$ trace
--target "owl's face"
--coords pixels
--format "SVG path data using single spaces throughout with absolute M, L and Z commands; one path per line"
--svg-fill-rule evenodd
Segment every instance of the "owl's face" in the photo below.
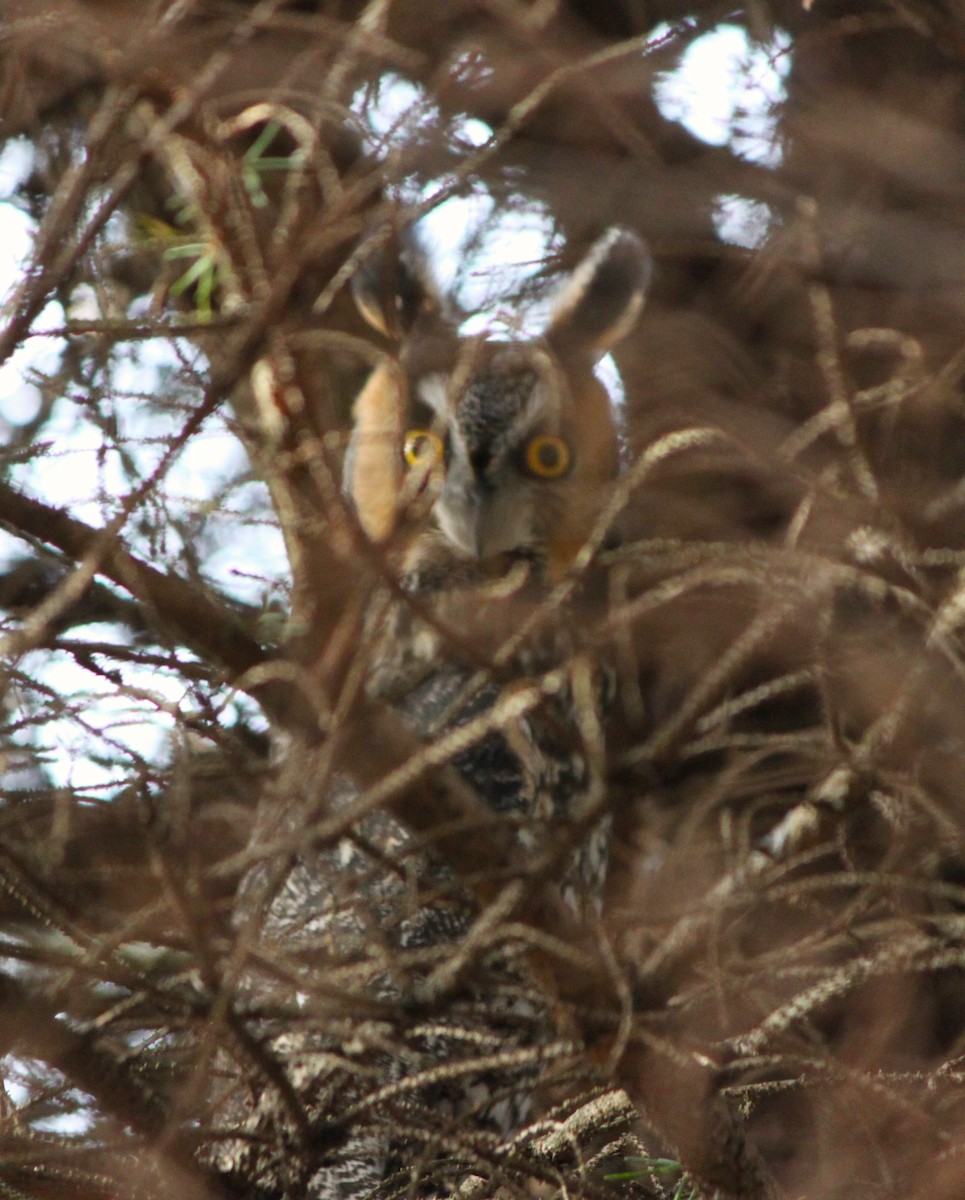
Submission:
M 538 340 L 500 341 L 490 337 L 458 338 L 433 304 L 422 321 L 416 319 L 401 346 L 398 363 L 375 371 L 357 401 L 347 483 L 363 526 L 375 541 L 383 541 L 404 525 L 446 543 L 454 556 L 480 560 L 521 554 L 545 564 L 553 575 L 565 570 L 590 533 L 618 469 L 618 428 L 608 393 L 593 373 L 595 361 L 632 327 L 641 306 L 649 267 L 648 253 L 635 235 L 615 230 L 596 245 L 560 295 L 546 333 Z M 383 330 L 391 328 L 383 309 L 357 293 L 362 311 Z M 397 301 L 392 316 L 397 318 L 403 306 Z M 406 297 L 416 294 L 410 280 Z

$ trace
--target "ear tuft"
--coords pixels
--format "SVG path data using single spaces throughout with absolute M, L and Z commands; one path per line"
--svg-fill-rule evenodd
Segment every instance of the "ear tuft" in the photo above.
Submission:
M 641 312 L 652 274 L 652 259 L 646 243 L 636 233 L 616 226 L 598 239 L 560 292 L 554 305 L 547 336 L 561 355 L 583 354 L 595 359 L 601 357 L 630 332 Z
M 361 315 L 374 328 L 396 342 L 406 335 L 423 313 L 438 308 L 435 292 L 428 280 L 428 270 L 424 255 L 411 235 L 405 237 L 401 246 L 399 236 L 393 233 L 385 243 L 361 265 L 353 277 L 351 285 L 354 300 Z

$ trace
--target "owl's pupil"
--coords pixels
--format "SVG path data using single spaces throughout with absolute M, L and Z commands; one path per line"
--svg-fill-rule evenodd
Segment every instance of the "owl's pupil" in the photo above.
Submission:
M 551 442 L 543 442 L 537 447 L 536 455 L 540 466 L 549 471 L 553 471 L 559 467 L 561 460 L 561 452 L 558 446 Z

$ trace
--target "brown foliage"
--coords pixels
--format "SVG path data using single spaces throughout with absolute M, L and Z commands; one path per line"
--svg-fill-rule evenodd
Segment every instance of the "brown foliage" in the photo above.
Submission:
M 692 4 L 449 2 L 161 4 L 8 3 L 0 69 L 4 138 L 30 156 L 14 201 L 31 216 L 31 256 L 0 327 L 3 361 L 46 337 L 56 349 L 35 379 L 35 412 L 8 416 L 0 521 L 19 541 L 0 582 L 6 690 L 0 784 L 0 1192 L 54 1197 L 321 1195 L 324 1174 L 351 1154 L 390 1159 L 374 1194 L 669 1193 L 650 1156 L 670 1155 L 702 1196 L 959 1195 L 962 1188 L 963 645 L 963 112 L 965 29 L 953 6 L 926 3 Z M 653 301 L 616 356 L 626 394 L 627 458 L 594 553 L 550 586 L 485 607 L 405 599 L 394 547 L 370 544 L 340 490 L 351 399 L 388 350 L 359 319 L 345 286 L 373 253 L 455 195 L 493 200 L 455 274 L 454 295 L 485 287 L 507 309 L 540 295 L 612 223 L 638 230 L 658 260 Z M 772 166 L 702 142 L 662 114 L 653 89 L 692 43 L 726 18 L 766 45 L 785 30 L 789 64 Z M 565 694 L 597 806 L 534 845 L 458 774 L 459 755 L 525 720 L 555 731 Z M 498 700 L 430 740 L 366 684 L 378 659 L 380 616 L 406 604 Z M 576 916 L 560 896 L 562 865 L 604 810 L 616 827 L 602 920 Z M 559 236 L 507 291 L 480 246 L 508 213 Z M 533 1101 L 523 1127 L 502 1134 L 451 1099 L 475 1070 Z M 766 233 L 751 248 L 725 239 L 714 216 L 728 196 L 767 206 Z M 403 942 L 396 927 L 450 909 L 463 923 L 447 941 Z M 404 79 L 416 99 L 391 136 L 372 133 L 390 85 Z M 601 715 L 588 680 L 600 663 L 613 673 L 615 700 Z M 186 461 L 202 462 L 203 499 L 184 498 Z M 278 530 L 279 568 L 254 535 Z M 485 122 L 492 136 L 471 142 L 467 119 Z M 163 344 L 160 373 L 144 356 Z

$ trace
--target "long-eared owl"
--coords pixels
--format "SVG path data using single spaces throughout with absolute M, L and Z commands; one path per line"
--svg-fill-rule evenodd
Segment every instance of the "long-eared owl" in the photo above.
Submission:
M 639 236 L 615 227 L 595 243 L 555 298 L 542 337 L 462 335 L 427 277 L 426 263 L 413 246 L 399 256 L 377 258 L 354 279 L 357 304 L 372 326 L 401 342 L 396 360 L 374 372 L 356 401 L 345 483 L 365 533 L 379 545 L 396 546 L 401 587 L 418 603 L 396 602 L 383 626 L 370 678 L 371 689 L 394 699 L 427 738 L 491 708 L 511 677 L 557 665 L 578 642 L 559 615 L 538 635 L 516 646 L 501 681 L 482 678 L 469 667 L 493 659 L 553 582 L 564 576 L 595 530 L 619 470 L 621 432 L 612 397 L 595 372 L 596 362 L 635 326 L 649 281 L 650 259 Z M 454 763 L 490 806 L 519 820 L 523 842 L 539 840 L 547 825 L 577 818 L 586 772 L 565 693 L 532 720 L 520 719 L 500 737 L 487 737 Z M 599 894 L 606 863 L 606 829 L 603 825 L 584 846 L 563 883 L 576 909 Z
M 582 695 L 567 671 L 575 636 L 552 620 L 514 646 L 514 635 L 594 538 L 620 464 L 620 432 L 609 393 L 593 371 L 598 360 L 634 327 L 649 279 L 649 255 L 636 234 L 613 229 L 594 245 L 557 295 L 543 336 L 460 336 L 414 249 L 374 261 L 357 276 L 355 295 L 363 316 L 399 343 L 398 353 L 374 371 L 357 399 L 344 485 L 362 528 L 383 561 L 387 586 L 368 623 L 365 644 L 370 692 L 389 701 L 425 743 L 458 730 L 449 764 L 513 833 L 524 857 L 568 829 L 581 828 L 592 775 L 576 702 L 601 710 L 605 686 L 591 662 Z M 525 947 L 496 923 L 488 927 L 424 839 L 416 839 L 387 813 L 366 811 L 336 846 L 300 851 L 282 873 L 255 870 L 245 889 L 246 910 L 262 912 L 260 957 L 274 965 L 251 989 L 266 1013 L 297 991 L 297 1022 L 265 1018 L 259 1037 L 284 1081 L 228 1102 L 220 1124 L 234 1130 L 213 1156 L 216 1166 L 259 1197 L 317 1199 L 449 1194 L 470 1176 L 498 1177 L 501 1151 L 527 1118 L 538 1083 L 577 1079 L 572 1047 L 556 1028 L 553 1005 L 524 967 Z M 578 914 L 592 920 L 606 868 L 607 826 L 602 816 L 559 877 L 564 896 Z M 510 720 L 487 720 L 522 678 L 555 672 L 559 681 L 542 702 Z M 256 836 L 291 838 L 304 819 L 296 802 L 268 813 Z M 350 811 L 358 791 L 348 778 L 331 785 L 330 811 Z

